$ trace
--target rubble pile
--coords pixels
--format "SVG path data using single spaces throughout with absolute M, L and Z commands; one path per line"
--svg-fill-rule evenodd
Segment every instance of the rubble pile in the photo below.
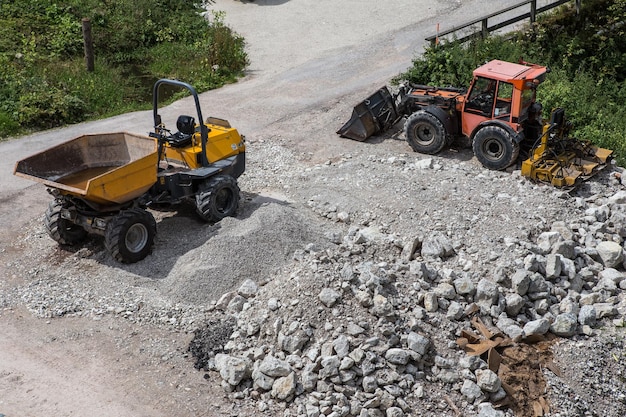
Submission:
M 226 293 L 215 305 L 215 314 L 236 318 L 229 340 L 223 343 L 205 339 L 199 329 L 190 349 L 197 359 L 197 367 L 220 376 L 222 386 L 233 398 L 256 402 L 259 411 L 283 410 L 283 416 L 372 416 L 435 415 L 445 409 L 459 415 L 499 416 L 512 415 L 534 416 L 549 412 L 545 397 L 533 407 L 512 395 L 514 380 L 503 380 L 480 355 L 467 355 L 457 344 L 457 340 L 477 317 L 492 331 L 509 339 L 512 346 L 520 346 L 518 362 L 533 363 L 543 393 L 542 363 L 529 360 L 528 344 L 540 340 L 593 336 L 598 325 L 624 326 L 626 277 L 623 241 L 626 236 L 626 192 L 620 191 L 612 195 L 572 198 L 582 215 L 570 222 L 558 221 L 532 233 L 529 239 L 506 239 L 489 275 L 467 267 L 467 248 L 437 231 L 426 236 L 406 237 L 386 233 L 384 225 L 350 225 L 350 213 L 333 210 L 333 216 L 346 233 L 328 233 L 328 248 L 312 244 L 294 254 L 294 267 L 289 275 L 279 276 L 261 286 L 249 279 L 236 291 Z M 312 210 L 327 217 L 326 205 L 311 201 Z M 502 404 L 510 405 L 508 412 L 497 409 Z M 529 382 L 518 377 L 520 388 Z
M 625 278 L 626 190 L 616 172 L 605 172 L 571 194 L 530 183 L 515 172 L 488 171 L 462 160 L 463 150 L 447 158 L 427 158 L 382 150 L 377 154 L 357 152 L 316 165 L 297 163 L 311 155 L 295 155 L 284 148 L 259 146 L 255 153 L 256 175 L 242 178 L 245 193 L 238 216 L 213 225 L 197 225 L 193 211 L 189 218 L 159 214 L 159 236 L 165 236 L 145 262 L 123 266 L 111 261 L 99 240 L 76 252 L 61 250 L 48 239 L 40 221 L 33 221 L 15 247 L 39 256 L 24 256 L 8 265 L 25 282 L 0 294 L 0 306 L 21 303 L 39 317 L 81 316 L 97 320 L 110 315 L 141 325 L 159 326 L 195 336 L 188 349 L 198 369 L 203 369 L 211 390 L 223 391 L 232 416 L 244 409 L 263 415 L 298 416 L 549 416 L 595 416 L 624 415 L 626 404 Z M 477 337 L 497 343 L 481 352 L 467 350 L 482 341 L 469 339 L 479 319 L 483 326 Z M 182 353 L 155 347 L 159 358 L 177 358 Z M 206 395 L 203 387 L 194 396 Z M 388 146 L 402 148 L 400 141 Z

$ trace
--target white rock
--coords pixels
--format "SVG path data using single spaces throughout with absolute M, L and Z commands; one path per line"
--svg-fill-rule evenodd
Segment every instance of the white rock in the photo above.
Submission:
M 582 325 L 586 325 L 592 327 L 594 327 L 596 324 L 597 313 L 595 307 L 592 305 L 585 305 L 580 308 L 580 312 L 578 314 L 578 322 Z
M 610 197 L 608 198 L 608 202 L 611 204 L 626 204 L 626 191 L 622 190 L 620 190 Z
M 456 292 L 454 286 L 448 283 L 443 282 L 445 283 L 440 283 L 436 288 L 435 286 L 434 292 L 438 297 L 442 297 L 449 300 L 453 300 L 456 296 Z
M 393 310 L 393 306 L 389 300 L 385 297 L 380 294 L 376 294 L 373 298 L 373 305 L 371 308 L 371 313 L 378 317 L 385 317 L 393 315 L 394 311 Z
M 546 278 L 553 279 L 557 278 L 561 275 L 562 265 L 561 259 L 561 255 L 555 254 L 550 254 L 546 256 L 546 264 L 545 268 L 546 272 Z
M 471 403 L 480 398 L 485 397 L 480 387 L 474 382 L 468 379 L 464 380 L 464 381 L 460 391 L 468 400 Z
M 405 415 L 402 409 L 398 407 L 390 407 L 386 409 L 386 417 L 404 417 Z
M 453 247 L 450 241 L 442 233 L 436 233 L 432 235 L 425 238 L 422 244 L 421 255 L 426 258 L 445 258 L 453 255 L 454 251 Z
M 604 266 L 608 268 L 613 268 L 617 266 L 622 262 L 623 256 L 623 249 L 621 245 L 615 242 L 611 241 L 602 241 L 597 245 L 596 249 L 599 255 Z
M 472 280 L 468 277 L 461 277 L 454 280 L 453 282 L 456 293 L 463 295 L 474 294 L 476 287 Z
M 294 371 L 287 376 L 276 379 L 272 387 L 271 394 L 272 397 L 282 401 L 288 401 L 292 398 L 295 393 L 296 389 L 296 376 Z
M 479 404 L 479 410 L 478 417 L 504 417 L 505 415 L 504 411 L 496 410 L 494 409 L 491 403 L 483 403 Z
M 517 316 L 523 307 L 525 303 L 525 299 L 521 295 L 517 293 L 511 293 L 506 295 L 505 299 L 506 305 L 505 309 L 507 314 L 512 317 Z
M 476 382 L 477 384 L 483 391 L 491 393 L 497 392 L 501 386 L 501 381 L 499 377 L 494 372 L 489 369 L 480 369 L 475 372 L 477 381 Z
M 250 298 L 255 297 L 257 293 L 259 288 L 257 284 L 253 280 L 249 279 L 246 279 L 240 286 L 237 291 L 238 294 L 247 299 Z
M 437 295 L 433 292 L 427 292 L 424 296 L 424 307 L 427 312 L 435 312 L 439 309 L 438 299 Z
M 459 320 L 464 314 L 464 307 L 459 303 L 455 301 L 451 301 L 446 314 L 447 318 L 451 320 Z
M 531 321 L 525 324 L 523 328 L 524 334 L 527 336 L 538 335 L 542 335 L 548 332 L 550 328 L 550 322 L 544 318 L 539 319 Z
M 497 302 L 500 294 L 497 285 L 489 279 L 482 278 L 479 282 L 476 291 L 475 302 L 482 308 L 489 310 L 491 306 Z
M 216 367 L 219 372 L 222 379 L 232 386 L 236 386 L 245 378 L 250 374 L 248 363 L 245 359 L 231 356 L 219 353 L 215 357 L 215 363 Z
M 577 317 L 570 313 L 562 313 L 557 316 L 554 322 L 551 326 L 550 329 L 551 332 L 558 336 L 565 337 L 569 337 L 573 336 L 576 332 L 578 323 Z
M 335 352 L 339 358 L 344 358 L 349 354 L 350 350 L 350 343 L 348 338 L 344 335 L 340 335 L 340 336 L 336 338 L 333 342 L 333 347 Z
M 541 250 L 544 255 L 551 252 L 555 244 L 563 239 L 560 232 L 544 232 L 539 235 L 537 239 L 537 245 Z
M 529 287 L 530 281 L 530 274 L 527 270 L 523 269 L 518 269 L 511 278 L 511 287 L 515 292 L 521 296 L 524 296 L 527 292 Z
M 433 159 L 431 158 L 423 158 L 425 159 L 420 159 L 415 161 L 414 166 L 417 169 L 421 170 L 428 169 L 432 169 L 433 165 Z
M 402 365 L 406 365 L 409 361 L 411 356 L 409 352 L 403 349 L 399 348 L 390 348 L 385 354 L 385 359 L 393 364 Z
M 292 371 L 291 367 L 289 363 L 285 361 L 272 356 L 266 356 L 261 362 L 259 366 L 259 371 L 271 377 L 283 377 L 288 375 Z
M 341 297 L 340 293 L 330 288 L 323 288 L 318 296 L 319 300 L 327 307 L 333 307 L 338 301 Z
M 426 354 L 430 346 L 430 340 L 427 338 L 415 332 L 410 332 L 407 338 L 407 342 L 408 348 L 422 356 Z
M 592 304 L 596 311 L 596 315 L 597 319 L 601 319 L 607 317 L 615 317 L 618 313 L 617 308 L 611 303 L 598 303 Z
M 504 312 L 503 314 L 499 315 L 498 320 L 496 324 L 497 327 L 510 338 L 514 340 L 523 336 L 524 332 L 522 328 L 512 319 L 508 318 Z

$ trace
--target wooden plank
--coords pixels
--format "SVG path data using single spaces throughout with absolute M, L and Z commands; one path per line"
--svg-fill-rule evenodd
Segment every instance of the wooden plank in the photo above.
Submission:
M 488 350 L 488 361 L 487 359 L 488 366 L 490 370 L 497 374 L 501 363 L 501 356 L 497 351 L 496 349 L 492 348 Z
M 475 316 L 477 317 L 472 318 L 471 322 L 481 335 L 487 339 L 491 339 L 494 335 L 487 327 L 482 321 L 479 317 Z
M 465 347 L 466 353 L 471 356 L 481 355 L 486 352 L 493 348 L 497 347 L 500 343 L 501 340 L 491 341 L 493 340 L 483 340 L 477 344 L 467 344 Z

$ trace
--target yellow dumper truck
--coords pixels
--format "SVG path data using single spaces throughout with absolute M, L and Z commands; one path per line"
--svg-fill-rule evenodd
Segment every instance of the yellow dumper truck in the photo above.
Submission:
M 153 90 L 153 109 L 154 131 L 145 136 L 123 132 L 84 135 L 70 140 L 26 158 L 16 163 L 14 174 L 46 185 L 53 198 L 45 214 L 44 225 L 49 235 L 61 245 L 74 245 L 83 241 L 89 234 L 104 235 L 106 248 L 117 262 L 129 263 L 140 261 L 150 253 L 156 232 L 156 221 L 147 208 L 154 206 L 160 207 L 193 201 L 199 216 L 207 222 L 216 222 L 237 212 L 240 196 L 237 179 L 245 170 L 245 140 L 226 120 L 210 117 L 204 120 L 197 93 L 191 85 L 177 80 L 161 79 L 155 83 Z M 177 130 L 173 133 L 164 125 L 158 112 L 159 87 L 164 84 L 188 89 L 194 99 L 198 123 L 194 116 L 180 115 L 176 123 Z

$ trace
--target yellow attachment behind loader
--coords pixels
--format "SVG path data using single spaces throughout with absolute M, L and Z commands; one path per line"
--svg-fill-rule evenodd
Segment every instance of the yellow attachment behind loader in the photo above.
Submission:
M 610 161 L 613 151 L 595 146 L 588 141 L 582 141 L 569 137 L 568 134 L 571 128 L 571 124 L 565 120 L 563 109 L 557 109 L 553 111 L 550 123 L 544 125 L 542 134 L 538 141 L 540 143 L 530 151 L 529 158 L 522 162 L 521 174 L 533 180 L 550 184 L 557 187 L 572 189 L 604 168 Z

